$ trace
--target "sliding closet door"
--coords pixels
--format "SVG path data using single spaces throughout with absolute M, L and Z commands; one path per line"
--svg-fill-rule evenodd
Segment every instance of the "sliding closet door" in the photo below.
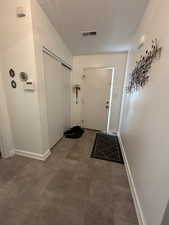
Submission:
M 63 89 L 63 84 L 62 67 L 60 63 L 54 58 L 50 56 L 44 52 L 44 60 L 45 80 L 46 86 L 47 106 L 48 120 L 49 138 L 49 142 L 50 148 L 54 146 L 63 135 L 63 95 L 62 97 Z
M 71 71 L 62 65 L 63 84 L 63 127 L 64 131 L 69 129 L 70 128 L 71 120 Z

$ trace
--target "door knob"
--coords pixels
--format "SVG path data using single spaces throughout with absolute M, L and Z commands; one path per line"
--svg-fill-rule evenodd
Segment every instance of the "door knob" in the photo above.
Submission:
M 109 105 L 106 105 L 106 109 L 109 109 Z
M 106 101 L 106 104 L 109 104 L 109 101 Z

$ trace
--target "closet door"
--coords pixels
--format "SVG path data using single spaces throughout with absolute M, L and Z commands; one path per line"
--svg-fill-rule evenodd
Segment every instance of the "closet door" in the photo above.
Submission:
M 63 84 L 63 127 L 64 131 L 68 130 L 70 128 L 71 122 L 71 71 L 62 65 Z
M 44 61 L 45 81 L 46 87 L 47 107 L 48 121 L 49 141 L 49 148 L 52 148 L 59 140 L 63 135 L 63 94 L 62 96 L 63 90 L 63 84 L 62 67 L 60 63 L 56 59 L 49 55 L 44 52 Z

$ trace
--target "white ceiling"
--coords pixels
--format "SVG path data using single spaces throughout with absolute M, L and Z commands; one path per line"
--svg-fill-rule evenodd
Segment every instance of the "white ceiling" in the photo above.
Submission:
M 107 53 L 121 51 L 125 51 L 129 48 L 131 39 L 143 15 L 148 0 L 37 0 L 40 4 L 66 43 L 73 55 L 91 54 L 102 53 Z M 82 37 L 81 32 L 83 31 L 97 31 L 97 37 Z

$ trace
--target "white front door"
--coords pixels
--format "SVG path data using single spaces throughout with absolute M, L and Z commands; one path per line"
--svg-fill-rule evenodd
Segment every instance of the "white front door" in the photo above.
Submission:
M 112 69 L 85 69 L 84 85 L 84 89 L 83 110 L 83 117 L 84 127 L 89 129 L 102 130 L 107 130 L 108 119 L 110 103 L 110 95 L 112 76 Z

